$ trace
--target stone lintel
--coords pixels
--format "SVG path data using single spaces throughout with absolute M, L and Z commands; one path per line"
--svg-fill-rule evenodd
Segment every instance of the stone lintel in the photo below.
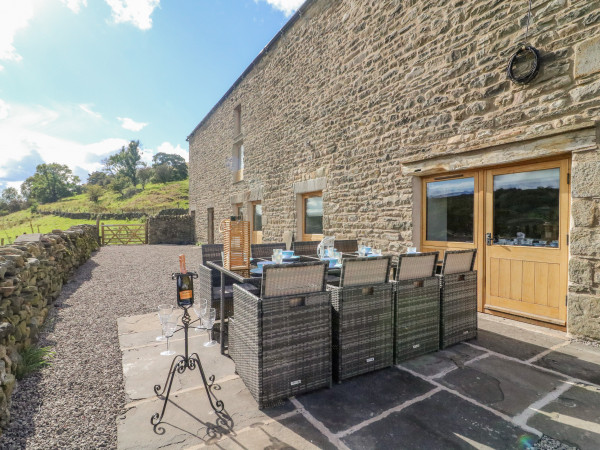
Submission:
M 327 181 L 326 177 L 320 177 L 322 178 L 317 178 L 294 183 L 294 194 L 301 194 L 319 191 L 326 189 Z
M 32 234 L 25 234 L 20 236 L 15 239 L 14 244 L 31 243 L 37 243 L 41 242 L 41 240 L 42 234 L 38 233 L 34 233 Z
M 569 153 L 596 149 L 598 145 L 596 127 L 592 127 L 571 131 L 555 135 L 532 140 L 509 143 L 459 154 L 445 155 L 425 160 L 403 163 L 402 168 L 403 175 L 409 175 L 418 176 L 437 173 L 471 169 L 517 162 Z

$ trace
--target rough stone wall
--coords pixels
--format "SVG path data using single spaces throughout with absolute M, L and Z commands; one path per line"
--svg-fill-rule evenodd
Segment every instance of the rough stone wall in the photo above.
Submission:
M 193 215 L 178 215 L 176 216 L 162 215 L 148 218 L 148 244 L 195 244 L 194 219 Z
M 215 226 L 232 212 L 231 198 L 251 200 L 247 193 L 262 192 L 264 242 L 281 240 L 284 230 L 296 231 L 298 211 L 294 183 L 325 177 L 324 201 L 324 233 L 341 238 L 355 238 L 393 253 L 413 244 L 413 190 L 413 177 L 401 175 L 403 165 L 424 159 L 455 155 L 457 159 L 473 151 L 510 142 L 519 142 L 588 126 L 598 119 L 600 86 L 600 0 L 542 0 L 534 2 L 529 42 L 541 50 L 543 63 L 538 77 L 529 85 L 516 85 L 507 80 L 505 68 L 517 42 L 523 41 L 528 3 L 496 0 L 410 0 L 353 1 L 349 0 L 312 0 L 299 18 L 190 136 L 190 209 L 195 209 L 197 240 L 206 241 L 206 209 L 214 208 Z M 588 186 L 584 194 L 574 191 L 569 326 L 572 331 L 600 338 L 600 329 L 578 329 L 582 315 L 599 318 L 600 244 L 594 234 L 598 219 L 585 222 L 586 207 L 575 205 L 580 200 L 597 206 L 600 157 L 597 149 L 574 156 L 573 186 Z M 245 153 L 244 180 L 234 184 L 231 161 L 235 143 L 243 142 Z M 234 109 L 241 104 L 242 134 L 234 136 Z
M 15 375 L 20 359 L 19 352 L 37 340 L 38 332 L 46 317 L 51 306 L 74 269 L 83 264 L 98 247 L 97 239 L 98 233 L 96 227 L 91 225 L 72 226 L 68 231 L 55 230 L 50 234 L 41 235 L 37 234 L 21 236 L 14 244 L 0 247 L 0 428 L 5 428 L 9 422 L 10 398 L 15 385 Z

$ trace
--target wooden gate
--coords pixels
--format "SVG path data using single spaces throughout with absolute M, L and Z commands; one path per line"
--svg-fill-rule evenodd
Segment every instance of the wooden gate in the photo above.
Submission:
M 117 244 L 123 245 L 134 244 L 147 244 L 147 231 L 146 224 L 141 223 L 139 224 L 113 225 L 106 225 L 102 224 L 101 229 L 101 233 L 102 245 Z

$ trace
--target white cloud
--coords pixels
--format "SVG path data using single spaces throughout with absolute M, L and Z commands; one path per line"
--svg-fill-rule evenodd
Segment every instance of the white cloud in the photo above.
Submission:
M 304 0 L 261 0 L 266 2 L 276 9 L 282 11 L 286 16 L 290 16 L 294 12 L 304 3 Z
M 97 118 L 102 118 L 102 116 L 101 114 L 94 111 L 90 108 L 94 105 L 85 104 L 81 104 L 80 103 L 79 108 L 91 116 Z
M 176 154 L 182 157 L 187 161 L 189 160 L 189 153 L 187 149 L 183 148 L 178 144 L 175 148 L 171 143 L 167 142 L 163 142 L 162 144 L 157 147 L 156 153 L 161 152 L 171 154 Z
M 17 52 L 13 44 L 16 33 L 27 26 L 30 19 L 32 18 L 34 9 L 32 0 L 6 1 L 0 1 L 0 60 L 13 61 L 19 61 L 23 58 Z
M 136 122 L 132 119 L 131 118 L 127 118 L 117 117 L 117 118 L 121 123 L 122 128 L 132 131 L 136 132 L 141 130 L 148 125 L 148 123 Z
M 150 16 L 153 12 L 160 4 L 160 0 L 105 0 L 112 10 L 112 16 L 115 23 L 125 23 L 129 22 L 143 31 L 152 28 L 152 20 Z
M 80 12 L 82 6 L 85 7 L 87 6 L 87 0 L 62 0 L 60 1 L 64 4 L 76 14 Z
M 8 104 L 4 101 L 1 98 L 0 100 L 0 120 L 5 119 L 8 117 L 10 108 Z
M 10 108 L 10 114 L 0 122 L 0 185 L 23 180 L 34 173 L 36 165 L 43 162 L 64 164 L 68 166 L 85 181 L 87 174 L 102 167 L 100 160 L 115 152 L 128 143 L 126 139 L 108 138 L 95 143 L 87 144 L 54 136 L 47 131 L 44 124 L 52 123 L 52 127 L 56 126 L 55 122 L 64 120 L 65 113 L 38 106 L 27 106 L 12 104 Z M 73 121 L 72 127 L 78 126 L 85 117 L 83 112 L 77 107 L 65 108 L 60 111 L 70 111 L 74 113 L 66 119 Z M 79 118 L 75 113 L 79 110 Z

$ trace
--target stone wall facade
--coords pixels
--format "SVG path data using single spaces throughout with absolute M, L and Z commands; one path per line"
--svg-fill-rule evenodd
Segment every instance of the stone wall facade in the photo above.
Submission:
M 179 245 L 195 243 L 194 215 L 160 215 L 147 218 L 148 234 L 148 244 L 175 244 Z
M 505 66 L 524 36 L 528 3 L 496 0 L 420 0 L 400 1 L 308 0 L 190 135 L 190 209 L 196 212 L 196 235 L 198 241 L 207 242 L 207 209 L 214 208 L 215 227 L 233 212 L 233 203 L 263 202 L 263 241 L 281 241 L 283 232 L 299 230 L 298 195 L 318 185 L 323 188 L 324 234 L 355 239 L 397 253 L 419 241 L 416 185 L 421 175 L 567 154 L 572 155 L 572 202 L 568 331 L 600 339 L 600 241 L 597 233 L 600 190 L 600 157 L 596 124 L 600 109 L 600 0 L 542 0 L 534 2 L 528 41 L 540 50 L 542 59 L 540 74 L 528 85 L 517 85 L 507 79 Z M 244 143 L 244 181 L 234 182 L 235 148 Z M 241 105 L 241 133 L 235 129 L 234 110 Z
M 60 293 L 63 285 L 75 269 L 88 260 L 92 252 L 98 248 L 96 227 L 91 225 L 73 226 L 67 231 L 54 230 L 52 234 L 34 234 L 20 236 L 14 244 L 0 247 L 0 428 L 5 428 L 9 422 L 10 399 L 15 383 L 15 376 L 20 359 L 19 352 L 37 340 L 39 330 L 46 318 L 49 309 Z

